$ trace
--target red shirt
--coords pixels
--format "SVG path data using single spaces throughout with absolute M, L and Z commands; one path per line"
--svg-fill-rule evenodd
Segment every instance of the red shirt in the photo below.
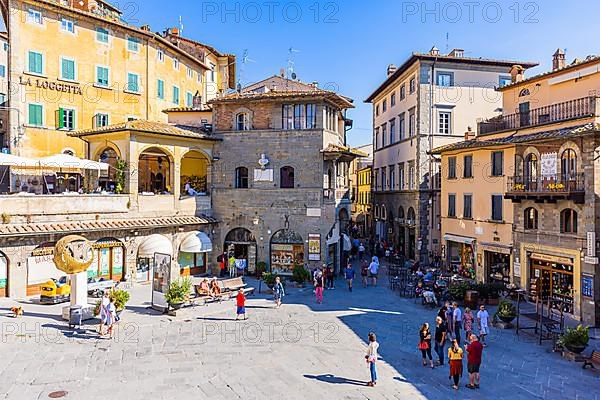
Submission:
M 237 297 L 236 295 L 237 305 L 239 307 L 244 307 L 245 305 L 245 297 L 243 293 L 238 293 Z
M 471 344 L 467 346 L 468 359 L 468 363 L 476 365 L 481 364 L 483 345 L 478 341 L 476 341 L 471 343 Z

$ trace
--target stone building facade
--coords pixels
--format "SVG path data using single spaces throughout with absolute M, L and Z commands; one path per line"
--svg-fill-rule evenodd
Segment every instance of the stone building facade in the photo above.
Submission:
M 344 239 L 350 216 L 348 165 L 358 153 L 344 146 L 345 124 L 344 111 L 353 106 L 349 100 L 336 94 L 292 81 L 294 90 L 286 90 L 285 82 L 272 83 L 273 77 L 242 91 L 212 101 L 215 136 L 221 139 L 212 168 L 213 215 L 220 221 L 215 229 L 213 258 L 224 252 L 246 262 L 250 274 L 255 270 L 257 262 L 265 262 L 275 273 L 290 274 L 294 264 L 307 264 L 312 267 L 326 263 L 338 266 L 348 250 L 349 238 Z
M 431 255 L 441 255 L 444 249 L 440 232 L 441 218 L 440 185 L 440 163 L 430 153 L 434 148 L 462 140 L 464 133 L 470 127 L 475 127 L 478 118 L 495 116 L 503 101 L 494 88 L 510 82 L 510 68 L 517 63 L 526 69 L 537 64 L 532 63 L 465 57 L 463 50 L 457 49 L 443 56 L 435 46 L 427 53 L 414 53 L 401 66 L 389 65 L 385 81 L 365 100 L 373 105 L 373 138 L 374 152 L 373 175 L 373 208 L 376 237 L 393 245 L 406 258 L 427 264 Z

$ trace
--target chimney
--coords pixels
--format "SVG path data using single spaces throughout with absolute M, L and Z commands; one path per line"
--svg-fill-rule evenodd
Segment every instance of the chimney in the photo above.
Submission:
M 513 65 L 513 66 L 510 71 L 511 77 L 511 83 L 516 83 L 521 82 L 524 78 L 524 69 L 522 66 L 518 65 Z
M 394 74 L 397 70 L 397 69 L 396 65 L 392 64 L 389 64 L 387 68 L 387 75 L 388 77 Z
M 471 127 L 470 125 L 467 129 L 467 133 L 466 131 L 464 135 L 464 140 L 467 141 L 476 139 L 477 136 L 475 132 L 473 132 Z
M 552 71 L 556 71 L 565 67 L 566 65 L 566 61 L 565 52 L 561 49 L 559 47 L 553 55 L 553 66 Z
M 439 54 L 439 49 L 435 46 L 433 46 L 430 50 L 430 55 L 435 56 L 439 56 L 440 52 Z
M 196 109 L 201 109 L 202 105 L 202 97 L 199 92 L 198 90 L 193 97 L 193 108 Z
M 179 28 L 175 28 L 177 27 L 171 29 L 171 34 L 174 36 L 179 36 Z
M 139 28 L 143 31 L 150 32 L 151 30 L 150 25 L 147 24 L 142 26 Z
M 311 84 L 312 87 L 317 88 L 318 88 L 319 83 L 317 81 L 313 81 Z

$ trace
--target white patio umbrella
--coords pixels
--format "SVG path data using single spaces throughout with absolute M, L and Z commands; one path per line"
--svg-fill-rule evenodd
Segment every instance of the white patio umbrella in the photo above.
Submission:
M 6 166 L 27 168 L 36 167 L 39 165 L 37 160 L 18 156 L 10 154 L 0 153 L 0 166 Z
M 47 168 L 61 169 L 66 168 L 88 170 L 109 170 L 109 164 L 80 158 L 66 154 L 58 154 L 39 159 L 39 166 Z

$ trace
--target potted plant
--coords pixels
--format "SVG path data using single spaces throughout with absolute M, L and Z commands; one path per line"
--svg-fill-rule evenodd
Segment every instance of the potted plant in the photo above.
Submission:
M 517 311 L 515 305 L 511 302 L 507 300 L 502 300 L 499 304 L 495 314 L 497 318 L 506 323 L 511 323 L 515 319 L 517 315 Z
M 580 325 L 575 329 L 567 328 L 565 333 L 561 335 L 558 341 L 558 344 L 564 347 L 568 350 L 576 354 L 579 354 L 584 351 L 588 344 L 589 340 L 589 328 Z
M 260 261 L 256 263 L 256 274 L 257 278 L 262 277 L 263 273 L 267 271 L 267 265 L 265 262 L 261 261 Z
M 277 273 L 267 272 L 263 272 L 262 275 L 262 279 L 269 288 L 272 289 L 274 285 L 276 277 L 278 276 Z
M 192 281 L 186 277 L 171 282 L 169 288 L 165 294 L 165 299 L 168 304 L 171 308 L 175 310 L 180 309 L 184 302 L 186 302 L 189 298 L 192 285 Z
M 298 264 L 296 264 L 293 269 L 292 274 L 292 281 L 296 282 L 296 284 L 300 287 L 304 287 L 305 282 L 309 281 L 310 279 L 310 272 L 303 267 L 305 266 Z
M 115 307 L 118 316 L 125 308 L 126 304 L 130 299 L 130 293 L 124 290 L 120 289 L 114 289 L 110 292 L 109 296 L 111 300 L 114 299 Z

